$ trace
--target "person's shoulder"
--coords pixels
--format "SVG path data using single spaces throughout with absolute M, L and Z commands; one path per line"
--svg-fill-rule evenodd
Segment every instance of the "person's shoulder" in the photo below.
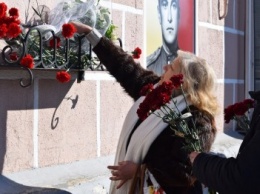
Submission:
M 146 58 L 147 66 L 147 67 L 157 60 L 160 55 L 161 51 L 162 48 L 160 47 L 156 50 Z

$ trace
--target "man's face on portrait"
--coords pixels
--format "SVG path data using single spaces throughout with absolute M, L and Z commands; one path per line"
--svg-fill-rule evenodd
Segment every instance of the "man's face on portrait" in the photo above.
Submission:
M 179 16 L 179 0 L 159 0 L 158 9 L 159 23 L 160 21 L 162 32 L 163 38 L 166 44 L 173 44 L 177 37 L 178 28 Z

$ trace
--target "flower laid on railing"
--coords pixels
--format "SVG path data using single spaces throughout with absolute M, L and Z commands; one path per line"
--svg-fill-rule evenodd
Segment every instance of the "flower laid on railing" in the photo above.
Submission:
M 21 60 L 20 65 L 24 66 L 25 67 L 30 69 L 34 68 L 34 61 L 31 55 L 29 54 L 25 55 Z
M 99 1 L 95 6 L 95 0 L 82 1 L 78 0 L 63 0 L 52 10 L 45 6 L 41 5 L 33 9 L 35 13 L 29 21 L 26 19 L 25 24 L 22 24 L 19 19 L 19 11 L 15 8 L 11 8 L 8 13 L 6 3 L 0 3 L 0 16 L 2 16 L 0 20 L 0 37 L 6 41 L 7 45 L 2 50 L 3 61 L 6 63 L 1 65 L 21 65 L 29 71 L 32 80 L 32 73 L 30 69 L 34 68 L 57 69 L 68 73 L 72 69 L 79 70 L 78 75 L 78 83 L 84 78 L 84 70 L 105 70 L 105 68 L 100 62 L 98 58 L 92 53 L 90 44 L 85 37 L 78 34 L 74 35 L 76 31 L 74 26 L 69 24 L 70 21 L 78 21 L 96 28 L 101 34 L 111 39 L 116 39 L 114 32 L 116 26 L 112 24 L 110 17 L 110 13 L 108 9 L 98 5 Z M 33 62 L 30 61 L 32 57 Z M 28 8 L 30 3 L 29 0 Z
M 60 37 L 55 37 L 57 38 L 52 38 L 49 43 L 49 46 L 52 48 L 56 48 L 60 48 L 61 44 L 61 41 Z M 56 47 L 55 46 L 55 40 L 56 42 Z
M 201 151 L 201 147 L 199 141 L 197 129 L 194 123 L 190 109 L 187 102 L 185 93 L 184 93 L 182 85 L 183 83 L 183 74 L 179 74 L 171 77 L 170 81 L 165 81 L 160 85 L 155 88 L 153 84 L 149 84 L 143 87 L 140 92 L 141 95 L 145 96 L 144 100 L 139 106 L 137 113 L 141 120 L 145 120 L 150 114 L 154 114 L 158 117 L 162 119 L 165 123 L 169 124 L 170 128 L 173 130 L 175 135 L 185 139 L 186 145 L 184 148 L 189 152 L 194 151 Z M 175 99 L 173 95 L 175 89 L 181 89 L 184 99 L 188 113 L 182 114 L 178 107 L 178 103 Z
M 27 53 L 31 53 L 29 54 L 24 54 L 26 55 L 22 57 L 20 61 L 20 65 L 27 68 L 32 69 L 35 67 L 35 63 L 37 62 L 37 52 L 39 52 L 39 48 L 38 45 L 33 45 L 37 43 L 35 42 L 31 42 L 31 44 L 29 44 L 29 49 L 28 47 Z M 61 33 L 64 37 L 65 38 L 69 39 L 69 38 L 73 37 L 76 31 L 74 25 L 70 24 L 64 24 L 62 27 L 62 31 Z M 66 68 L 68 69 L 66 71 L 62 70 L 58 72 L 57 73 L 56 77 L 58 81 L 59 81 L 62 83 L 68 82 L 70 80 L 71 76 L 69 73 L 70 68 Z M 44 50 L 44 53 L 51 52 L 55 46 L 55 41 L 56 43 L 56 48 L 58 48 L 61 46 L 60 43 L 60 38 L 54 36 L 49 42 L 50 49 L 49 50 L 47 49 Z M 12 61 L 17 61 L 19 58 L 17 52 L 11 52 L 9 55 L 9 59 Z M 59 73 L 61 72 L 67 72 L 65 73 Z M 59 57 L 63 57 L 61 56 L 56 56 Z
M 76 27 L 75 29 L 74 25 L 70 24 L 63 24 L 62 29 L 62 33 L 63 37 L 68 39 L 73 37 L 74 33 L 76 32 Z
M 236 104 L 230 105 L 224 109 L 224 117 L 225 123 L 229 123 L 231 120 L 235 120 L 240 128 L 239 132 L 246 133 L 250 130 L 250 125 L 249 127 L 250 122 L 250 118 L 249 117 L 251 108 L 254 108 L 254 100 L 252 99 L 245 99 L 244 101 L 235 103 Z
M 139 59 L 142 53 L 142 50 L 138 47 L 137 46 L 134 50 L 133 52 L 132 50 L 132 57 L 135 59 Z

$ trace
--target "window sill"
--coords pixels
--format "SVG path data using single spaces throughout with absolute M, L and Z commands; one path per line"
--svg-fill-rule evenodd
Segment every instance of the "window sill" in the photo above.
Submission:
M 30 86 L 33 84 L 33 80 L 38 79 L 51 79 L 55 80 L 57 72 L 62 71 L 61 69 L 47 69 L 41 68 L 29 69 L 17 66 L 0 66 L 0 80 L 20 80 L 20 86 L 25 88 Z M 70 69 L 69 73 L 71 76 L 70 80 L 77 80 L 77 83 L 79 83 L 83 80 L 85 80 L 85 70 Z
M 0 80 L 20 80 L 20 83 L 21 87 L 27 87 L 33 84 L 33 80 L 36 79 L 46 79 L 55 80 L 56 78 L 56 73 L 62 69 L 51 69 L 37 68 L 28 70 L 28 69 L 22 67 L 16 66 L 1 66 L 0 64 Z M 109 74 L 108 71 L 93 71 L 83 70 L 71 69 L 69 72 L 71 76 L 71 80 L 77 80 L 78 84 L 82 81 L 90 81 L 88 80 L 97 81 L 105 81 L 103 80 L 111 81 L 115 81 L 114 77 Z
M 20 67 L 14 67 L 0 66 L 0 79 L 8 80 L 25 79 L 30 79 L 30 76 L 28 72 L 29 71 L 24 68 Z M 56 74 L 58 71 L 62 71 L 59 69 L 52 69 L 34 68 L 36 69 L 31 69 L 32 75 L 33 73 L 33 78 L 44 79 L 56 79 Z M 72 80 L 77 79 L 77 77 L 79 70 L 73 69 L 72 69 L 68 72 L 71 74 L 71 78 Z

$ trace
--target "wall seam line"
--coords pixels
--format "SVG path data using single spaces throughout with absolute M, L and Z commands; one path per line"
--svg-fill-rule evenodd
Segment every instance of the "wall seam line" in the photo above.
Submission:
M 34 168 L 38 168 L 39 166 L 39 162 L 38 160 L 39 154 L 38 143 L 39 145 L 38 135 L 38 131 L 39 117 L 38 113 L 39 105 L 39 83 L 37 78 L 35 78 L 33 83 L 34 89 L 33 87 L 34 99 L 33 104 L 34 108 L 33 115 L 33 166 Z
M 97 108 L 96 106 L 97 118 L 96 117 L 97 121 L 97 157 L 100 157 L 101 155 L 101 136 L 100 125 L 101 119 L 100 114 L 101 110 L 100 103 L 100 80 L 97 80 L 96 85 L 96 102 L 97 100 L 96 104 Z

